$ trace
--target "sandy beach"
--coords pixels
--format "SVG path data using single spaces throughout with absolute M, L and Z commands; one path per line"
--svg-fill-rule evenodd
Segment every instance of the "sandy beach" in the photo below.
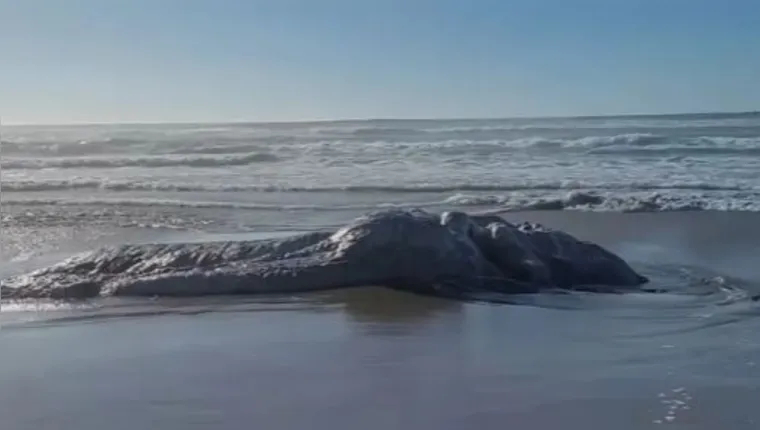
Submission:
M 500 428 L 507 424 L 547 430 L 569 425 L 587 429 L 712 428 L 755 429 L 760 418 L 753 405 L 760 382 L 757 307 L 748 299 L 760 274 L 753 263 L 757 241 L 757 215 L 729 213 L 612 214 L 570 212 L 507 214 L 510 219 L 530 219 L 602 242 L 639 264 L 669 294 L 536 296 L 522 298 L 513 305 L 469 304 L 371 288 L 282 297 L 169 300 L 104 300 L 80 306 L 5 305 L 0 336 L 4 364 L 0 368 L 0 415 L 8 429 L 28 429 L 237 428 L 252 422 L 273 429 L 312 428 L 388 428 L 455 429 L 467 427 Z M 730 273 L 743 279 L 717 287 L 702 285 L 681 270 L 688 267 L 711 273 Z

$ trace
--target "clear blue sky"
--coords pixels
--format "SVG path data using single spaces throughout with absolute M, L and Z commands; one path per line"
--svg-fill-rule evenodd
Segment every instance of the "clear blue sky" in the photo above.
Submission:
M 382 117 L 484 117 L 760 110 L 760 0 L 215 0 L 0 0 L 0 114 L 10 123 L 284 120 Z

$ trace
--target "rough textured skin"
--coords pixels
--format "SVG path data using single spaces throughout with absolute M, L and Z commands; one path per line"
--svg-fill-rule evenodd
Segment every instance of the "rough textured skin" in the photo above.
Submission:
M 388 210 L 364 215 L 334 233 L 319 232 L 271 240 L 190 244 L 155 244 L 112 247 L 73 257 L 53 266 L 4 280 L 0 286 L 3 298 L 85 298 L 114 295 L 137 296 L 189 296 L 300 292 L 357 286 L 376 285 L 442 295 L 463 297 L 476 292 L 527 293 L 553 288 L 600 290 L 639 286 L 648 281 L 620 258 L 595 244 L 579 240 L 566 233 L 531 224 L 513 225 L 496 216 L 470 216 L 461 212 L 430 213 L 420 210 Z

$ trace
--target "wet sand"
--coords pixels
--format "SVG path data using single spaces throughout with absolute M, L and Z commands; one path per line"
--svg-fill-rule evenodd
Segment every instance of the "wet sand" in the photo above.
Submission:
M 760 414 L 755 405 L 760 385 L 760 331 L 755 303 L 717 291 L 700 295 L 653 295 L 537 297 L 512 306 L 465 303 L 411 295 L 375 288 L 366 288 L 293 297 L 254 299 L 107 301 L 86 309 L 31 310 L 5 307 L 0 332 L 0 418 L 3 428 L 18 430 L 75 429 L 196 428 L 235 429 L 252 426 L 270 429 L 389 429 L 533 428 L 636 429 L 661 428 L 710 430 L 721 427 L 753 430 L 760 426 Z M 695 265 L 747 279 L 742 288 L 750 289 L 760 272 L 754 259 L 760 239 L 757 215 L 723 213 L 601 214 L 565 213 L 508 214 L 509 219 L 538 221 L 608 245 L 634 261 Z

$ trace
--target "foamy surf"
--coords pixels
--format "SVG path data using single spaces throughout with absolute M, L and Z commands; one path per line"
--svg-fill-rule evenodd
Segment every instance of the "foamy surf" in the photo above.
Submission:
M 192 199 L 160 199 L 145 197 L 92 196 L 88 198 L 74 197 L 61 197 L 43 198 L 11 196 L 5 199 L 4 204 L 11 208 L 8 220 L 12 220 L 16 212 L 26 207 L 30 208 L 50 206 L 60 208 L 89 206 L 93 207 L 132 208 L 234 209 L 244 211 L 265 211 L 336 212 L 401 207 L 458 207 L 497 211 L 559 211 L 564 210 L 618 212 L 661 212 L 684 211 L 742 211 L 755 212 L 760 211 L 759 194 L 742 192 L 732 196 L 728 193 L 669 193 L 660 191 L 646 192 L 612 192 L 602 190 L 598 191 L 575 191 L 563 193 L 526 193 L 518 192 L 503 194 L 484 193 L 480 194 L 459 193 L 451 195 L 428 195 L 426 199 L 411 199 L 405 202 L 386 201 L 385 194 L 373 199 L 364 198 L 365 203 L 343 204 L 263 203 L 218 199 L 212 200 Z
M 4 169 L 10 170 L 61 169 L 74 169 L 97 168 L 101 169 L 130 167 L 149 168 L 176 167 L 175 166 L 204 168 L 215 167 L 238 166 L 245 166 L 250 164 L 280 161 L 278 157 L 272 154 L 264 153 L 248 153 L 224 156 L 163 156 L 141 157 L 120 157 L 100 158 L 94 157 L 62 158 L 16 158 L 3 160 L 0 165 Z
M 397 193 L 401 194 L 418 193 L 491 192 L 570 191 L 576 190 L 663 191 L 671 190 L 702 191 L 760 191 L 760 187 L 746 181 L 722 184 L 703 181 L 677 181 L 661 182 L 653 181 L 607 182 L 570 180 L 556 181 L 505 181 L 501 183 L 484 183 L 472 182 L 450 183 L 411 183 L 394 185 L 384 184 L 368 184 L 302 185 L 247 183 L 214 183 L 185 181 L 133 180 L 126 180 L 76 177 L 69 180 L 51 180 L 7 179 L 2 182 L 3 191 L 15 192 L 89 190 L 132 191 L 220 192 L 238 192 L 245 191 L 256 192 L 309 193 Z

